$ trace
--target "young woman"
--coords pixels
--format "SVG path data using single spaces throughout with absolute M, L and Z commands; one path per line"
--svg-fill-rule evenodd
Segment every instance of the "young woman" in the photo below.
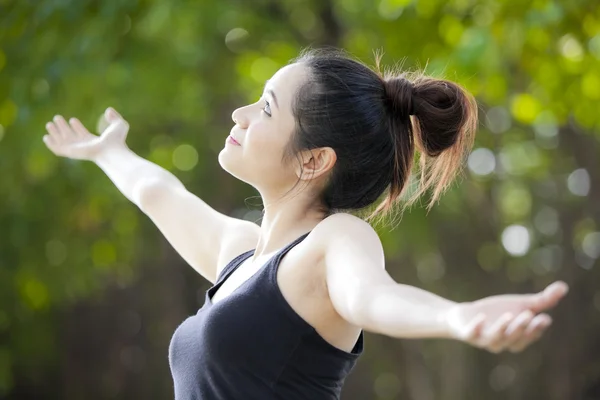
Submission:
M 566 284 L 557 281 L 539 294 L 494 296 L 468 303 L 456 303 L 422 290 L 395 282 L 385 271 L 383 246 L 370 224 L 346 212 L 367 207 L 384 197 L 372 216 L 388 212 L 406 188 L 417 156 L 420 176 L 412 200 L 425 191 L 432 190 L 431 206 L 449 185 L 472 146 L 478 110 L 472 97 L 456 83 L 422 76 L 412 78 L 402 75 L 383 76 L 340 52 L 310 50 L 277 72 L 266 84 L 263 96 L 255 103 L 233 111 L 234 126 L 219 156 L 219 164 L 230 174 L 256 188 L 263 199 L 264 213 L 261 226 L 220 214 L 190 192 L 171 173 L 135 155 L 124 143 L 129 125 L 112 107 L 105 111 L 108 126 L 99 137 L 92 134 L 74 117 L 67 123 L 60 115 L 47 124 L 44 142 L 56 155 L 94 161 L 126 196 L 148 215 L 184 259 L 212 284 L 202 308 L 176 329 L 168 351 L 176 399 L 267 400 L 271 399 L 310 400 L 339 399 L 342 384 L 363 350 L 363 330 L 400 338 L 453 338 L 496 353 L 505 350 L 520 351 L 539 338 L 552 321 L 543 311 L 556 305 L 567 292 Z

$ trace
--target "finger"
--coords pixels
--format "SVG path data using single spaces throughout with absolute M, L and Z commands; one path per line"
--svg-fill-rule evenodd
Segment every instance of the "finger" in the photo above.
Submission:
M 122 118 L 122 117 L 114 108 L 110 107 L 108 107 L 105 112 L 105 116 L 108 121 L 111 122 Z
M 60 135 L 57 128 L 53 122 L 48 122 L 45 127 L 46 127 L 46 129 L 50 135 L 49 136 L 54 139 L 56 139 L 60 138 Z
M 470 321 L 465 330 L 463 334 L 463 337 L 466 342 L 475 342 L 480 336 L 482 332 L 485 325 L 486 318 L 485 314 L 480 313 L 474 318 Z
M 80 121 L 76 118 L 71 118 L 69 121 L 72 128 L 76 134 L 80 137 L 84 137 L 88 135 L 90 135 L 90 133 Z
M 563 281 L 556 281 L 551 284 L 547 286 L 545 290 L 554 290 L 559 291 L 564 295 L 565 295 L 569 292 L 569 287 L 567 283 Z
M 54 117 L 54 121 L 55 125 L 57 128 L 59 135 L 62 139 L 66 139 L 71 133 L 71 129 L 63 117 L 59 115 L 58 115 Z
M 520 352 L 536 341 L 540 339 L 543 334 L 548 328 L 551 324 L 551 318 L 542 318 L 545 316 L 536 316 L 532 321 L 526 329 L 522 338 L 518 341 L 512 344 L 509 348 L 510 351 L 514 353 Z
M 509 349 L 512 352 L 519 352 L 523 350 L 531 344 L 539 339 L 546 330 L 551 324 L 551 319 L 548 315 L 544 314 L 540 314 L 532 319 L 530 323 L 527 327 L 520 340 L 512 344 Z
M 562 281 L 556 281 L 548 286 L 543 292 L 544 296 L 548 297 L 551 300 L 557 302 L 561 299 L 568 293 L 569 289 L 568 285 Z
M 513 320 L 506 329 L 505 334 L 508 336 L 512 335 L 520 329 L 524 331 L 531 321 L 535 316 L 531 311 L 525 310 L 519 314 Z
M 526 330 L 531 323 L 535 315 L 531 311 L 527 310 L 521 313 L 510 323 L 506 329 L 505 333 L 505 337 L 506 347 L 511 347 L 515 343 L 523 339 Z
M 547 287 L 541 292 L 532 296 L 531 301 L 530 308 L 534 313 L 538 313 L 545 310 L 552 308 L 568 293 L 568 286 L 564 281 L 558 281 L 551 284 Z
M 53 150 L 53 149 L 56 145 L 56 143 L 52 136 L 50 135 L 44 135 L 42 139 L 43 141 L 49 149 Z
M 484 333 L 484 342 L 489 350 L 496 353 L 502 351 L 505 346 L 505 340 L 504 333 L 507 327 L 515 317 L 510 313 L 506 313 L 496 320 L 496 322 L 488 329 Z
M 105 113 L 103 113 L 98 120 L 96 126 L 96 132 L 100 134 L 106 130 L 106 129 L 110 124 L 110 123 L 107 119 Z
M 540 314 L 536 316 L 535 316 L 530 323 L 525 332 L 526 335 L 532 334 L 538 329 L 540 325 L 547 326 L 549 326 L 552 322 L 552 318 L 547 314 Z

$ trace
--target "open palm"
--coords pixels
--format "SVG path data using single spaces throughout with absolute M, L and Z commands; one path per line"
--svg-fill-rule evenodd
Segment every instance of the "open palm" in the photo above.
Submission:
M 539 338 L 552 322 L 551 317 L 541 312 L 553 307 L 566 295 L 568 288 L 565 283 L 559 281 L 550 285 L 543 291 L 539 293 L 526 295 L 501 295 L 488 297 L 474 302 L 458 304 L 450 310 L 447 319 L 453 334 L 458 338 L 478 347 L 485 348 L 495 353 L 505 350 L 516 352 L 521 351 Z
M 74 159 L 93 160 L 102 150 L 115 145 L 125 145 L 125 141 L 129 128 L 128 124 L 113 108 L 108 108 L 102 117 L 106 120 L 105 127 L 99 136 L 89 132 L 81 122 L 76 118 L 71 118 L 68 123 L 61 115 L 55 116 L 52 122 L 47 122 L 46 127 L 48 134 L 42 138 L 47 147 L 56 155 Z

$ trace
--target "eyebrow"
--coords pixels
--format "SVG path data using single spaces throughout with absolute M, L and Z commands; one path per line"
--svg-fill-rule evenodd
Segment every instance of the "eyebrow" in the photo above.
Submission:
M 266 93 L 269 93 L 273 98 L 275 104 L 277 108 L 279 108 L 277 98 L 275 94 L 272 89 L 271 91 L 270 89 L 266 91 L 268 92 Z
M 277 98 L 273 90 L 269 89 L 265 91 L 269 94 L 270 94 L 273 99 L 276 106 L 279 110 L 278 102 Z M 268 85 L 269 81 L 268 79 L 265 84 L 265 89 L 267 85 Z

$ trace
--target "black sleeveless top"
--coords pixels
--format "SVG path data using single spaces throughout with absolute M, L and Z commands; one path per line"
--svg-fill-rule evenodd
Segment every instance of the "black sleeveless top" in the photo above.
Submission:
M 296 313 L 287 302 L 278 287 L 276 277 L 280 260 L 287 252 L 307 237 L 306 233 L 279 251 L 257 272 L 225 298 L 213 305 L 210 298 L 222 284 L 243 262 L 254 254 L 254 249 L 244 253 L 234 259 L 222 270 L 214 286 L 207 290 L 203 307 L 194 315 L 188 318 L 176 329 L 169 346 L 169 362 L 174 382 L 175 400 L 339 400 L 343 383 L 363 351 L 363 334 L 362 330 L 351 354 L 331 345 L 317 333 L 315 329 Z

